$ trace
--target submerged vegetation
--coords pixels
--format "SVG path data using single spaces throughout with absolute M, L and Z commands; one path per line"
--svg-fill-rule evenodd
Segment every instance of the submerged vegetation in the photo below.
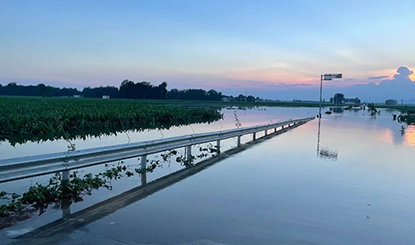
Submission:
M 97 136 L 115 134 L 122 131 L 152 129 L 167 129 L 171 127 L 197 123 L 213 122 L 222 118 L 219 110 L 206 107 L 177 106 L 173 106 L 166 103 L 155 103 L 139 100 L 110 100 L 67 98 L 39 98 L 17 97 L 0 97 L 0 141 L 8 140 L 12 145 L 29 141 L 38 141 L 63 139 L 84 138 L 88 136 Z
M 366 106 L 368 107 L 368 111 L 373 113 L 377 113 L 378 111 L 376 108 L 375 104 L 374 103 L 370 103 Z
M 395 110 L 400 112 L 400 114 L 393 114 L 393 120 L 397 120 L 400 123 L 405 123 L 408 125 L 415 125 L 415 106 L 411 105 L 377 105 L 377 107 L 381 108 L 385 108 L 389 110 Z
M 398 122 L 403 122 L 407 124 L 408 125 L 415 125 L 415 110 L 404 110 L 398 117 Z
M 112 180 L 118 180 L 124 177 L 131 177 L 137 174 L 140 175 L 152 172 L 159 167 L 163 167 L 164 163 L 169 162 L 173 159 L 182 166 L 189 168 L 193 166 L 196 160 L 216 156 L 220 151 L 213 145 L 209 143 L 205 145 L 199 145 L 198 149 L 198 154 L 190 156 L 189 160 L 174 149 L 160 154 L 161 159 L 157 159 L 159 156 L 152 160 L 147 160 L 147 167 L 143 169 L 139 168 L 133 168 L 138 165 L 127 165 L 122 161 L 115 163 L 105 165 L 106 171 L 96 174 L 88 173 L 81 177 L 77 171 L 72 171 L 68 179 L 63 179 L 61 173 L 56 173 L 46 184 L 36 183 L 30 186 L 27 192 L 20 195 L 15 193 L 9 193 L 5 191 L 0 191 L 0 202 L 3 203 L 0 207 L 0 229 L 10 226 L 19 221 L 25 219 L 30 218 L 34 213 L 39 212 L 39 215 L 43 214 L 49 206 L 63 209 L 68 208 L 71 204 L 83 201 L 85 196 L 92 195 L 92 191 L 102 188 L 112 190 Z

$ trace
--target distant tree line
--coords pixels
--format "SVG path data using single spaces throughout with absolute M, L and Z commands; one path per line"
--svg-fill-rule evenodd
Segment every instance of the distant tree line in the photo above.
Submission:
M 138 99 L 158 99 L 181 100 L 203 100 L 218 101 L 222 100 L 229 101 L 237 101 L 254 102 L 259 99 L 252 96 L 245 96 L 241 94 L 236 97 L 223 95 L 222 93 L 212 89 L 207 91 L 202 89 L 186 89 L 182 90 L 174 89 L 167 91 L 167 83 L 163 82 L 156 86 L 146 81 L 140 82 L 136 82 L 128 80 L 124 80 L 121 84 L 119 88 L 114 86 L 96 87 L 86 87 L 81 91 L 75 88 L 61 88 L 49 86 L 43 84 L 24 86 L 12 82 L 3 87 L 0 83 L 0 95 L 19 96 L 31 96 L 54 97 L 69 97 L 80 96 L 88 98 L 101 98 L 104 96 L 108 96 L 111 98 Z
M 235 101 L 239 101 L 254 102 L 260 100 L 260 98 L 255 98 L 254 96 L 250 95 L 246 96 L 241 94 L 236 97 L 234 97 L 230 96 L 231 100 Z
M 105 95 L 107 95 L 111 98 L 139 99 L 166 99 L 167 89 L 167 84 L 168 83 L 164 82 L 157 86 L 155 86 L 148 82 L 135 82 L 128 80 L 124 80 L 121 84 L 119 88 L 111 86 L 101 87 L 93 87 L 95 88 L 88 87 L 84 88 L 80 94 L 84 97 L 91 98 L 100 98 Z
M 175 100 L 208 100 L 217 101 L 221 100 L 223 96 L 221 92 L 218 92 L 212 89 L 213 90 L 206 91 L 202 89 L 187 89 L 183 90 L 173 89 L 168 92 L 167 97 L 168 99 Z
M 76 95 L 80 95 L 81 93 L 80 91 L 74 88 L 59 88 L 45 85 L 41 83 L 35 86 L 33 85 L 25 86 L 21 85 L 17 85 L 14 81 L 5 86 L 0 85 L 0 95 L 23 96 L 32 96 L 55 97 L 67 97 Z
M 164 82 L 157 86 L 152 85 L 148 82 L 139 82 L 135 83 L 129 80 L 124 80 L 121 84 L 119 88 L 113 86 L 99 87 L 86 87 L 81 91 L 75 88 L 60 88 L 51 86 L 47 86 L 43 84 L 25 86 L 23 85 L 17 85 L 16 83 L 12 82 L 3 87 L 0 83 L 0 95 L 19 96 L 31 96 L 54 97 L 67 97 L 80 96 L 90 98 L 101 98 L 105 95 L 111 98 L 141 99 L 166 99 L 167 92 L 167 83 Z

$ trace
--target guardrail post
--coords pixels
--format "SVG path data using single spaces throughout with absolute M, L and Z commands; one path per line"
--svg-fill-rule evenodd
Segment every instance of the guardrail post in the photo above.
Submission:
M 70 207 L 71 203 L 69 199 L 67 198 L 63 199 L 62 198 L 61 202 L 62 218 L 66 219 L 67 218 L 71 215 Z
M 190 160 L 192 156 L 191 155 L 191 147 L 193 146 L 190 145 L 188 146 L 186 146 L 187 156 L 187 160 Z
M 220 140 L 217 140 L 216 145 L 216 147 L 219 154 L 220 152 Z
M 70 204 L 71 204 L 68 199 L 62 199 L 61 202 L 62 218 L 67 218 L 69 217 L 71 213 L 70 212 Z M 61 184 L 65 187 L 68 185 L 70 177 L 70 170 L 66 170 L 62 171 L 62 180 Z
M 142 155 L 141 158 L 141 170 L 144 171 L 146 170 L 147 160 L 147 155 Z
M 237 147 L 240 147 L 241 143 L 241 136 L 237 136 Z
M 146 170 L 147 166 L 146 168 L 147 162 L 147 155 L 142 155 L 141 158 L 141 185 L 145 185 L 147 182 L 147 172 Z
M 254 132 L 253 135 L 253 140 L 256 140 L 256 132 Z
M 141 185 L 146 185 L 147 183 L 147 172 L 145 171 L 141 173 Z
M 70 181 L 69 180 L 70 174 L 70 170 L 65 170 L 63 171 L 62 172 L 62 180 Z

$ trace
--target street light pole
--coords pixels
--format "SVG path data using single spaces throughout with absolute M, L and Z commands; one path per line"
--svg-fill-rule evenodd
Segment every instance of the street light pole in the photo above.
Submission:
M 319 110 L 319 118 L 321 118 L 321 114 L 322 100 L 322 84 L 323 80 L 327 80 L 340 79 L 342 78 L 342 74 L 340 73 L 336 73 L 338 74 L 327 74 L 321 75 L 320 86 L 320 93 Z

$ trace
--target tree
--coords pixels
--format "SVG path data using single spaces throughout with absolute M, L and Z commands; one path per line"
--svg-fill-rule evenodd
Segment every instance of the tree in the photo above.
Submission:
M 249 102 L 255 102 L 255 100 L 256 100 L 254 96 L 250 95 L 246 97 L 246 101 Z
M 179 98 L 180 91 L 177 89 L 173 89 L 167 92 L 167 99 L 178 100 Z
M 207 99 L 208 100 L 218 101 L 222 99 L 222 94 L 223 93 L 219 92 L 216 91 L 212 89 L 210 90 L 206 93 Z
M 165 100 L 167 96 L 167 83 L 165 82 L 163 82 L 158 86 L 161 94 L 161 99 Z
M 111 97 L 112 98 L 118 98 L 119 96 L 119 92 L 118 88 L 109 86 L 105 87 L 101 87 L 103 86 L 99 87 L 93 88 L 88 87 L 84 88 L 82 92 L 83 97 L 96 98 L 102 98 L 103 95 L 107 95 Z
M 244 95 L 240 94 L 241 95 L 237 95 L 239 96 L 235 98 L 235 100 L 240 101 L 246 101 L 246 97 Z
M 131 99 L 134 98 L 135 86 L 134 82 L 127 79 L 121 83 L 119 91 L 122 98 L 127 98 Z
M 41 83 L 37 85 L 37 87 L 39 91 L 41 96 L 44 97 L 48 97 L 52 96 L 52 87 L 46 86 L 45 84 Z
M 388 99 L 385 101 L 385 105 L 390 105 L 394 106 L 397 105 L 397 100 L 392 99 Z

